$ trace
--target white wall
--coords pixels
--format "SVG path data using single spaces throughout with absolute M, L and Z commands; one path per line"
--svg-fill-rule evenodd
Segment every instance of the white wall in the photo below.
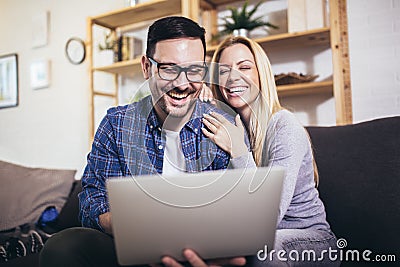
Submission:
M 88 102 L 88 66 L 87 61 L 78 66 L 70 64 L 64 56 L 64 46 L 69 37 L 75 36 L 86 39 L 86 17 L 122 7 L 125 1 L 108 0 L 62 1 L 40 0 L 33 1 L 13 0 L 0 0 L 0 55 L 12 53 L 17 53 L 19 57 L 19 106 L 14 108 L 0 109 L 0 159 L 31 166 L 77 169 L 80 175 L 85 164 L 85 158 L 89 148 L 88 125 L 89 118 Z M 348 0 L 349 37 L 354 122 L 362 121 L 385 116 L 400 115 L 400 0 Z M 305 96 L 282 101 L 288 106 L 295 110 L 296 114 L 304 124 L 325 125 L 335 124 L 334 99 L 324 96 L 313 97 Z M 51 60 L 51 87 L 34 91 L 30 88 L 29 67 L 31 62 L 43 58 Z M 31 36 L 32 32 L 31 19 L 38 13 L 46 10 L 50 12 L 50 38 L 47 46 L 39 48 L 32 48 Z M 316 55 L 311 60 L 315 69 L 321 70 L 323 78 L 331 73 L 330 51 L 312 51 Z M 270 58 L 275 64 L 275 72 L 288 71 L 284 56 Z M 311 65 L 297 62 L 300 69 L 309 70 Z
M 358 122 L 380 117 L 400 115 L 400 0 L 348 0 L 349 40 L 353 106 L 353 112 L 354 122 Z
M 86 40 L 86 17 L 123 7 L 123 0 L 113 1 L 86 0 L 82 1 L 76 0 L 62 1 L 40 0 L 31 1 L 19 0 L 0 0 L 0 55 L 12 53 L 17 53 L 19 58 L 19 106 L 12 108 L 0 109 L 0 159 L 14 162 L 31 166 L 40 166 L 58 168 L 72 168 L 81 171 L 85 163 L 85 158 L 89 148 L 89 137 L 88 128 L 89 114 L 88 66 L 87 59 L 82 65 L 73 65 L 69 63 L 64 54 L 65 43 L 70 37 L 75 36 Z M 30 86 L 30 66 L 31 62 L 38 59 L 49 59 L 51 63 L 51 87 L 33 91 Z M 43 11 L 50 11 L 49 43 L 45 46 L 38 48 L 32 48 L 32 17 Z

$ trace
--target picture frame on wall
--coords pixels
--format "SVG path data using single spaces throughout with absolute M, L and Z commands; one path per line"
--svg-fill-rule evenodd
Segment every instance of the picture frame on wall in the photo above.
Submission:
M 39 59 L 32 62 L 30 66 L 30 78 L 31 88 L 33 89 L 37 89 L 48 88 L 50 85 L 50 60 L 43 59 Z
M 9 54 L 7 55 L 0 55 L 0 108 L 14 107 L 18 105 L 18 54 Z

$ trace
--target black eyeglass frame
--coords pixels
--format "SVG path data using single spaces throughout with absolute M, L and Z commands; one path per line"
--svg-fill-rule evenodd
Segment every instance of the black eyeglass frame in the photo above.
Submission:
M 189 70 L 196 65 L 191 65 L 187 67 L 182 67 L 176 64 L 172 63 L 160 63 L 153 59 L 152 57 L 146 56 L 149 60 L 151 64 L 154 64 L 157 68 L 158 75 L 160 79 L 168 81 L 173 81 L 177 79 L 181 74 L 183 72 L 185 73 L 186 79 L 190 82 L 196 82 L 196 83 L 204 81 L 204 80 L 207 76 L 208 71 L 208 67 L 206 63 L 204 62 L 202 67 L 203 67 L 205 71 L 203 77 L 198 81 L 194 81 L 190 79 L 189 78 L 187 72 Z M 173 66 L 179 69 L 179 71 L 175 78 L 173 79 L 166 79 L 162 77 L 161 78 L 160 70 L 159 72 L 161 66 Z

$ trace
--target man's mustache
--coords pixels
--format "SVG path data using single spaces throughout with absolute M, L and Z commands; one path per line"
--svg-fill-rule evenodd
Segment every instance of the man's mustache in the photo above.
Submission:
M 188 87 L 184 90 L 180 89 L 176 87 L 175 87 L 171 89 L 167 89 L 163 90 L 164 92 L 164 94 L 170 93 L 183 94 L 183 93 L 188 94 L 192 94 L 197 92 L 199 90 L 197 90 L 193 88 Z

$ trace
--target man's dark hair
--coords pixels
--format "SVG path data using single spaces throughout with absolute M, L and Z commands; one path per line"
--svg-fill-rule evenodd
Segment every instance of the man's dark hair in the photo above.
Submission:
M 169 17 L 162 18 L 154 22 L 149 28 L 148 32 L 147 43 L 146 56 L 151 57 L 154 55 L 157 42 L 165 40 L 181 38 L 190 37 L 197 38 L 201 39 L 203 45 L 204 53 L 204 59 L 206 52 L 205 33 L 205 29 L 198 24 L 192 20 L 184 17 L 178 16 L 171 16 Z

